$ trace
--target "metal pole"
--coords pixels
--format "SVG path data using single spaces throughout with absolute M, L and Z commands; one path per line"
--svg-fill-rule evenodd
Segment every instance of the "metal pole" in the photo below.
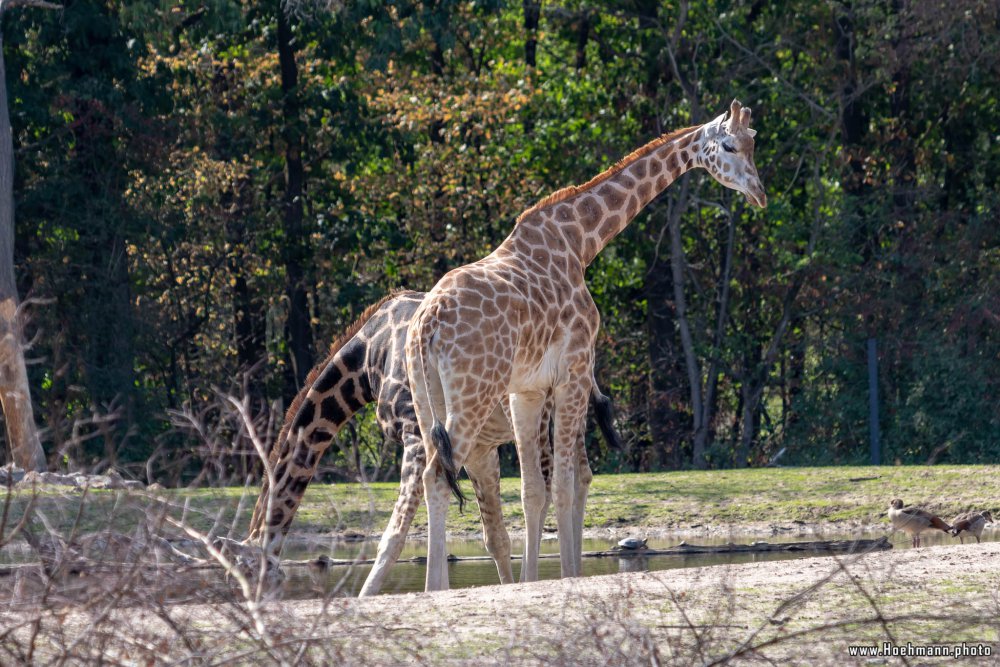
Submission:
M 867 340 L 867 356 L 869 391 L 869 417 L 870 439 L 870 457 L 872 465 L 881 465 L 881 456 L 879 436 L 878 377 L 876 346 L 876 340 L 873 336 Z

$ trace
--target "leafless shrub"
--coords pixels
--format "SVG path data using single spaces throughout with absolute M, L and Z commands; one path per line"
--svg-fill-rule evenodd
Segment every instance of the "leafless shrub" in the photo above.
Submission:
M 230 530 L 223 511 L 207 521 L 187 504 L 174 502 L 169 495 L 119 491 L 70 494 L 6 494 L 0 535 L 28 534 L 39 566 L 5 567 L 0 582 L 0 664 L 178 663 L 183 664 L 395 664 L 399 663 L 605 665 L 829 664 L 852 661 L 829 647 L 889 641 L 901 645 L 918 635 L 926 643 L 954 643 L 953 638 L 992 637 L 1000 630 L 998 594 L 983 595 L 977 608 L 964 603 L 925 605 L 935 591 L 911 586 L 904 590 L 923 604 L 898 604 L 899 583 L 907 583 L 907 571 L 873 569 L 858 555 L 826 559 L 823 572 L 792 591 L 757 590 L 737 566 L 706 569 L 702 579 L 677 581 L 670 571 L 627 576 L 599 594 L 582 582 L 564 585 L 564 598 L 532 603 L 531 587 L 523 589 L 525 600 L 499 606 L 507 616 L 462 617 L 429 597 L 418 615 L 403 604 L 373 606 L 337 599 L 329 590 L 308 600 L 280 601 L 261 594 L 258 580 L 242 571 L 213 538 Z
M 114 467 L 118 464 L 118 452 L 123 450 L 125 440 L 134 435 L 134 427 L 122 433 L 118 433 L 115 427 L 124 416 L 124 407 L 121 397 L 117 397 L 112 401 L 101 408 L 91 405 L 86 416 L 81 416 L 74 420 L 69 429 L 69 435 L 55 438 L 57 444 L 55 460 L 59 461 L 64 468 L 70 472 L 81 471 L 89 473 L 97 473 L 109 468 Z M 96 464 L 88 465 L 84 453 L 84 446 L 89 440 L 99 439 L 103 441 L 104 456 Z M 42 434 L 47 437 L 55 435 L 50 431 Z
M 256 404 L 248 397 L 219 393 L 210 418 L 181 415 L 219 461 L 199 482 L 241 481 L 244 493 L 206 508 L 191 502 L 189 495 L 131 490 L 15 490 L 11 477 L 0 495 L 0 550 L 27 563 L 0 566 L 0 664 L 160 664 L 393 665 L 398 663 L 604 665 L 838 664 L 852 659 L 829 646 L 900 644 L 917 635 L 926 644 L 951 644 L 962 639 L 995 637 L 1000 630 L 1000 600 L 995 583 L 970 606 L 962 597 L 942 603 L 938 590 L 910 583 L 904 569 L 876 570 L 857 555 L 829 558 L 822 575 L 795 589 L 779 591 L 745 581 L 738 566 L 707 568 L 701 580 L 678 583 L 669 571 L 627 576 L 598 593 L 583 583 L 567 582 L 563 597 L 533 596 L 531 586 L 490 612 L 469 604 L 456 611 L 428 596 L 418 604 L 374 604 L 342 600 L 349 569 L 321 573 L 305 600 L 280 600 L 268 579 L 266 558 L 240 562 L 239 537 L 258 492 L 248 462 L 241 467 L 226 460 L 235 456 L 253 457 L 274 490 L 276 483 L 266 457 L 278 410 Z
M 175 486 L 185 480 L 190 487 L 242 485 L 249 479 L 258 479 L 261 472 L 261 455 L 253 439 L 257 437 L 265 452 L 269 452 L 279 428 L 283 413 L 281 400 L 269 402 L 254 397 L 249 388 L 262 368 L 256 367 L 241 375 L 239 386 L 232 391 L 215 389 L 215 399 L 196 407 L 188 403 L 179 409 L 166 410 L 172 429 L 157 438 L 157 447 L 145 463 L 148 483 L 161 479 Z M 177 447 L 180 438 L 187 446 Z
M 260 593 L 260 582 L 246 575 L 216 543 L 214 535 L 230 530 L 221 511 L 214 517 L 199 517 L 188 503 L 174 503 L 170 495 L 136 491 L 56 493 L 36 490 L 9 491 L 0 508 L 0 546 L 20 536 L 30 545 L 20 551 L 31 563 L 0 566 L 0 664 L 93 664 L 98 662 L 137 664 L 212 664 L 216 663 L 297 665 L 358 663 L 343 651 L 379 636 L 378 627 L 355 627 L 350 611 L 332 603 L 334 592 L 311 602 L 309 615 L 289 614 L 286 606 Z M 208 530 L 194 528 L 191 523 L 207 524 Z

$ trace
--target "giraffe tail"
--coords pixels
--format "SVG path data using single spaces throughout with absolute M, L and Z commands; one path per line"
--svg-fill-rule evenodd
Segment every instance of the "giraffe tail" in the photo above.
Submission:
M 600 392 L 594 383 L 591 394 L 591 401 L 595 414 L 596 421 L 610 449 L 615 450 L 619 450 L 623 449 L 623 444 L 620 435 L 614 425 L 613 405 L 611 399 Z
M 459 503 L 460 512 L 464 512 L 464 505 L 467 500 L 458 483 L 458 473 L 454 461 L 451 440 L 443 424 L 435 418 L 434 425 L 431 431 L 431 439 L 439 455 L 439 459 L 445 474 L 446 481 Z
M 430 433 L 431 443 L 438 453 L 438 459 L 443 470 L 447 484 L 459 502 L 459 511 L 464 513 L 464 505 L 467 500 L 458 483 L 458 470 L 454 460 L 452 443 L 445 427 L 434 413 L 433 402 L 429 387 L 428 376 L 429 368 L 426 360 L 427 344 L 425 337 L 424 326 L 419 326 L 415 332 L 416 336 L 416 359 L 419 364 L 419 371 L 422 381 L 429 411 L 433 421 L 433 426 Z M 416 381 L 416 377 L 411 377 L 411 388 Z

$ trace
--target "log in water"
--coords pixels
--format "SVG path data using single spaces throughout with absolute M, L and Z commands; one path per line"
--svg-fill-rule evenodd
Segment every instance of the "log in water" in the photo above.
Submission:
M 649 548 L 635 549 L 612 548 L 607 550 L 582 552 L 583 558 L 628 558 L 658 556 L 681 556 L 697 554 L 725 554 L 779 552 L 818 552 L 855 553 L 891 549 L 892 545 L 886 536 L 875 539 L 806 541 L 800 542 L 772 543 L 760 541 L 747 544 L 698 545 L 682 542 L 676 546 L 662 549 Z M 355 558 L 351 559 L 325 559 L 324 566 L 329 567 L 374 564 L 374 559 Z M 8 576 L 19 570 L 39 568 L 38 563 L 0 565 L 0 576 Z M 219 567 L 217 562 L 210 560 L 176 566 L 181 570 L 215 569 Z M 448 561 L 456 562 L 490 561 L 492 556 L 456 556 L 449 554 Z M 305 560 L 282 560 L 282 567 L 304 567 L 316 562 L 316 558 Z M 397 563 L 422 563 L 427 561 L 423 555 L 409 558 L 400 558 Z M 542 559 L 559 558 L 559 553 L 543 553 L 538 556 Z M 512 555 L 512 560 L 519 560 L 522 556 Z
M 892 545 L 887 536 L 874 539 L 807 541 L 801 542 L 771 543 L 759 541 L 748 544 L 698 545 L 682 542 L 676 546 L 663 549 L 644 548 L 640 549 L 613 548 L 608 550 L 583 552 L 582 557 L 587 558 L 669 556 L 701 554 L 752 553 L 777 552 L 822 552 L 853 553 L 892 549 Z M 329 566 L 341 566 L 373 564 L 375 559 L 330 559 L 325 563 Z M 484 561 L 492 560 L 491 555 L 459 557 L 449 554 L 448 561 L 453 562 Z M 290 560 L 282 562 L 282 566 L 293 567 L 307 565 L 315 560 Z M 402 563 L 422 563 L 427 561 L 422 555 L 403 559 L 396 561 Z M 542 559 L 560 558 L 559 553 L 545 553 L 538 556 Z M 512 559 L 517 560 L 522 556 L 512 555 Z

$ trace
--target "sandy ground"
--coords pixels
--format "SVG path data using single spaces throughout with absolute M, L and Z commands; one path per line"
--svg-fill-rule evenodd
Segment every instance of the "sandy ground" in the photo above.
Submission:
M 877 552 L 864 555 L 621 574 L 523 584 L 334 601 L 332 605 L 346 617 L 366 619 L 388 633 L 412 637 L 429 655 L 448 655 L 459 661 L 498 663 L 520 662 L 595 663 L 705 664 L 735 654 L 751 662 L 777 660 L 785 664 L 873 664 L 869 658 L 851 658 L 849 645 L 893 641 L 900 646 L 963 642 L 988 644 L 994 653 L 991 663 L 1000 663 L 1000 542 Z M 287 613 L 309 617 L 321 610 L 319 601 L 278 603 Z M 747 652 L 755 644 L 763 648 Z
M 18 657 L 30 640 L 55 656 L 72 649 L 73 663 L 87 664 L 110 655 L 128 664 L 203 664 L 257 664 L 296 664 L 467 664 L 640 665 L 789 664 L 794 665 L 953 664 L 952 658 L 851 656 L 850 646 L 894 646 L 915 651 L 930 645 L 981 653 L 958 661 L 962 664 L 1000 664 L 1000 542 L 874 552 L 865 554 L 621 574 L 427 593 L 267 602 L 255 611 L 244 603 L 119 605 L 114 599 L 43 611 L 41 618 L 26 610 L 0 610 L 0 627 L 14 628 L 4 641 L 20 640 Z

